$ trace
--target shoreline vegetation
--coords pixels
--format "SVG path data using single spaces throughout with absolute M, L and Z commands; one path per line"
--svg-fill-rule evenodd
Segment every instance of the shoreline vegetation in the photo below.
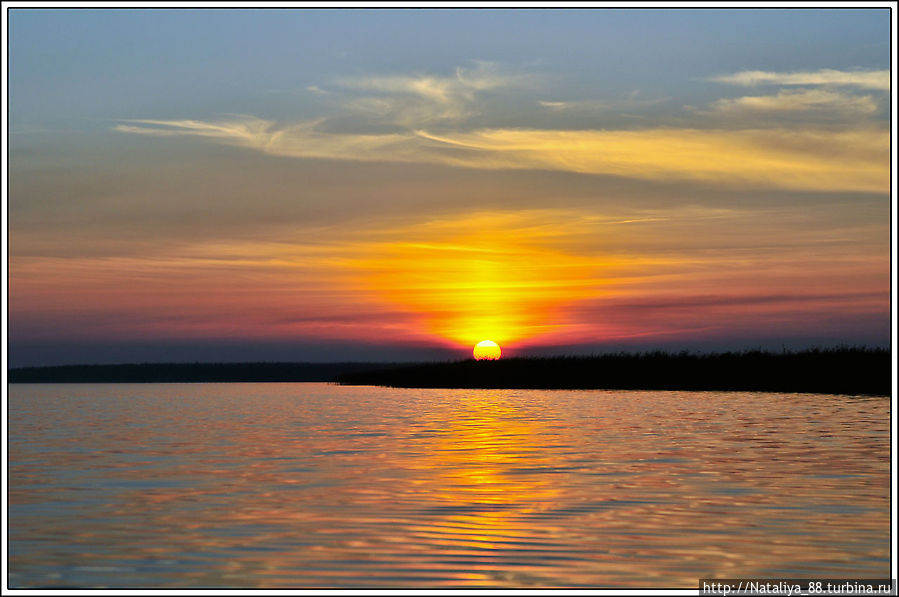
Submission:
M 128 383 L 227 382 L 330 382 L 345 385 L 372 385 L 413 388 L 558 389 L 610 389 L 716 391 L 755 391 L 889 396 L 891 389 L 891 352 L 885 348 L 842 348 L 775 353 L 758 350 L 707 354 L 654 352 L 610 354 L 591 356 L 505 358 L 494 361 L 467 360 L 437 363 L 155 363 L 121 365 L 76 365 L 9 369 L 9 383 Z
M 348 373 L 338 377 L 339 384 L 429 388 L 570 389 L 684 390 L 693 391 L 749 391 L 890 396 L 891 389 L 891 355 L 889 350 L 873 348 L 835 348 L 776 353 L 757 350 L 708 354 L 655 352 L 637 353 L 620 353 L 586 357 L 513 358 L 492 361 L 465 361 L 441 364 L 423 364 L 389 370 Z

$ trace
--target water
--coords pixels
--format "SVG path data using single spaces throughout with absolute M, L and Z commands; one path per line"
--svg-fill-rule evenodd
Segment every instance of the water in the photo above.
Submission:
M 219 587 L 264 588 L 641 587 L 695 588 L 699 577 L 889 577 L 889 398 L 718 392 L 419 390 L 303 384 L 103 384 L 94 385 L 10 385 L 9 583 L 11 587 Z

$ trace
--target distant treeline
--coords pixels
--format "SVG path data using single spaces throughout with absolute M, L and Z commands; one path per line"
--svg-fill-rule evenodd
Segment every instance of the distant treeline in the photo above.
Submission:
M 449 363 L 422 364 L 377 370 L 346 372 L 338 376 L 339 383 L 354 385 L 377 385 L 397 387 L 445 388 L 709 390 L 730 391 L 762 391 L 843 394 L 889 395 L 891 382 L 891 356 L 889 350 L 862 348 L 836 348 L 777 353 L 752 351 L 706 354 L 651 352 L 635 354 L 622 353 L 588 357 L 513 358 L 490 361 L 467 360 Z
M 752 351 L 706 354 L 653 352 L 608 354 L 588 357 L 506 358 L 496 361 L 462 361 L 438 363 L 161 363 L 102 365 L 76 365 L 9 369 L 9 383 L 158 383 L 181 382 L 336 382 L 349 385 L 377 385 L 397 387 L 447 388 L 714 390 L 795 392 L 883 395 L 890 395 L 891 356 L 889 350 L 864 348 L 836 348 L 777 353 Z
M 335 382 L 339 375 L 401 366 L 397 364 L 373 363 L 148 363 L 144 364 L 80 365 L 17 368 L 8 370 L 8 382 L 13 383 L 156 383 L 179 382 Z

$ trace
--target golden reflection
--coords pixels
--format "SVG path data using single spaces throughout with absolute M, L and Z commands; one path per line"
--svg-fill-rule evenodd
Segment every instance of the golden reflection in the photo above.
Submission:
M 463 558 L 469 561 L 465 584 L 495 584 L 500 573 L 509 569 L 509 554 L 522 549 L 544 549 L 552 545 L 552 538 L 558 531 L 549 524 L 535 525 L 534 520 L 540 513 L 557 507 L 561 498 L 557 475 L 545 474 L 560 464 L 553 457 L 558 437 L 521 409 L 511 406 L 506 391 L 480 391 L 470 396 L 460 392 L 450 412 L 441 412 L 434 425 L 439 425 L 442 431 L 422 444 L 420 452 L 424 457 L 413 466 L 428 498 L 430 515 L 419 523 L 408 526 L 409 541 L 427 543 L 439 549 L 440 556 Z M 539 566 L 525 565 L 515 573 L 525 585 L 538 574 Z M 526 556 L 519 559 L 532 563 L 532 558 Z

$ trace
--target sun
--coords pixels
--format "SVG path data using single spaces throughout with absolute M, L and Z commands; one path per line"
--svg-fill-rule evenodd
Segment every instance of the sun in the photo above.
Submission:
M 498 344 L 489 340 L 484 340 L 475 345 L 473 352 L 474 360 L 495 360 L 501 358 L 501 350 Z

